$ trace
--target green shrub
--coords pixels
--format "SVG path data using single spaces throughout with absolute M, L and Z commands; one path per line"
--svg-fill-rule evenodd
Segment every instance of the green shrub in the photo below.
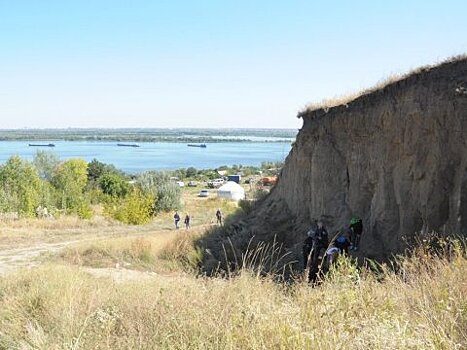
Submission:
M 246 214 L 252 213 L 251 212 L 254 206 L 254 202 L 253 201 L 245 200 L 240 200 L 238 204 L 239 204 L 239 206 L 243 211 Z
M 86 187 L 88 179 L 87 174 L 87 162 L 81 159 L 72 159 L 61 163 L 55 170 L 51 182 L 56 189 L 58 198 L 57 203 L 57 207 L 64 210 L 68 213 L 75 213 L 82 217 L 88 217 L 89 213 L 90 213 L 89 204 L 84 195 L 84 191 Z
M 126 224 L 137 225 L 144 224 L 150 221 L 154 211 L 154 204 L 155 200 L 153 195 L 143 193 L 140 189 L 135 189 L 122 199 L 118 199 L 109 196 L 104 209 L 106 214 L 119 221 Z
M 155 210 L 158 212 L 165 211 L 165 212 L 177 209 L 181 207 L 181 192 L 180 187 L 176 184 L 168 182 L 160 185 L 157 188 L 156 196 L 157 200 L 155 204 Z
M 83 201 L 79 202 L 76 208 L 76 213 L 80 218 L 85 219 L 91 219 L 93 215 L 93 212 L 90 206 L 90 203 L 86 200 L 81 200 Z
M 141 174 L 137 177 L 137 184 L 144 193 L 152 195 L 156 200 L 154 208 L 156 212 L 169 211 L 180 208 L 181 204 L 181 191 L 178 185 L 170 181 L 170 178 L 168 174 L 163 172 L 149 171 Z
M 0 210 L 3 212 L 16 212 L 21 215 L 28 216 L 35 216 L 35 210 L 40 203 L 41 194 L 40 193 L 42 182 L 34 166 L 29 162 L 17 156 L 12 156 L 5 164 L 0 167 Z
M 109 195 L 113 197 L 123 197 L 127 195 L 130 189 L 130 186 L 126 180 L 126 179 L 121 176 L 116 174 L 109 173 L 102 175 L 99 179 L 99 186 L 104 194 Z
M 191 178 L 196 176 L 198 172 L 196 168 L 192 167 L 190 167 L 186 169 L 186 177 Z
M 33 163 L 37 170 L 39 175 L 42 179 L 50 181 L 56 168 L 59 164 L 59 159 L 57 155 L 53 153 L 41 150 L 38 150 L 33 159 Z
M 87 171 L 88 181 L 91 182 L 98 182 L 98 181 L 103 175 L 108 174 L 115 174 L 123 176 L 123 173 L 119 170 L 113 165 L 104 163 L 97 160 L 98 159 L 93 159 L 92 161 L 88 163 L 87 167 Z

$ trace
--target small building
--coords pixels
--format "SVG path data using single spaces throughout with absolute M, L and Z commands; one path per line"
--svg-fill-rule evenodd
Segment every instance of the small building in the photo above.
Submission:
M 228 175 L 228 181 L 232 181 L 238 183 L 236 184 L 240 184 L 241 179 L 241 175 L 237 174 L 238 175 Z
M 245 191 L 242 186 L 241 186 L 235 182 L 231 181 L 228 181 L 228 182 L 219 188 L 217 194 L 218 198 L 220 198 L 234 201 L 238 201 L 244 199 L 245 199 Z

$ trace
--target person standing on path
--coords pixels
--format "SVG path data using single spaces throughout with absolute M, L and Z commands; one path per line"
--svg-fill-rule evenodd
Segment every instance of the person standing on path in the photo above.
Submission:
M 177 211 L 174 216 L 174 221 L 176 230 L 177 229 L 179 229 L 179 226 L 178 226 L 180 219 L 180 217 Z
M 219 207 L 216 212 L 217 224 L 222 225 L 222 213 Z
M 186 214 L 184 221 L 187 231 L 190 227 L 190 225 L 191 217 L 188 215 L 190 214 Z

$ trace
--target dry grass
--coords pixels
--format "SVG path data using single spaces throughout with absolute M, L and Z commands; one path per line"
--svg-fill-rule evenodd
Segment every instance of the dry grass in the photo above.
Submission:
M 192 243 L 204 231 L 203 220 L 209 220 L 212 210 L 220 204 L 215 200 L 202 202 L 190 197 L 185 205 L 205 210 L 207 214 L 193 212 L 195 217 L 202 218 L 194 230 L 173 230 L 171 215 L 161 216 L 150 225 L 139 227 L 118 226 L 128 235 L 85 244 L 64 252 L 59 259 L 35 268 L 0 277 L 0 349 L 305 349 L 467 349 L 467 263 L 465 246 L 447 259 L 434 258 L 421 249 L 415 256 L 403 259 L 398 273 L 381 266 L 377 273 L 358 269 L 350 260 L 342 259 L 320 286 L 313 288 L 301 281 L 290 285 L 277 283 L 270 277 L 246 268 L 231 278 L 204 278 L 186 272 L 201 256 Z M 109 277 L 96 277 L 81 266 L 114 267 L 117 263 L 125 268 L 155 272 L 137 280 L 116 282 Z M 260 253 L 244 256 L 247 261 L 263 260 Z M 116 226 L 108 226 L 109 232 L 114 232 Z
M 181 217 L 186 212 L 192 216 L 192 228 L 186 231 L 183 226 L 178 230 L 174 230 L 173 213 L 164 213 L 155 218 L 151 224 L 138 227 L 131 227 L 115 223 L 109 227 L 110 233 L 115 238 L 95 240 L 91 242 L 87 241 L 65 249 L 55 258 L 56 262 L 63 262 L 81 266 L 104 268 L 123 267 L 127 269 L 165 273 L 180 270 L 191 271 L 196 268 L 202 257 L 202 252 L 194 247 L 193 241 L 204 233 L 208 227 L 214 224 L 216 211 L 219 207 L 226 215 L 237 209 L 237 204 L 213 198 L 201 198 L 197 197 L 198 190 L 188 189 L 184 191 L 183 202 L 184 210 L 180 211 Z
M 6 220 L 0 221 L 0 248 L 15 248 L 21 246 L 26 246 L 38 243 L 49 242 L 55 242 L 72 239 L 84 236 L 96 236 L 103 232 L 112 231 L 122 226 L 117 223 L 107 220 L 102 217 L 96 217 L 91 220 L 84 220 L 74 216 L 64 216 L 58 219 L 38 219 L 26 218 L 12 221 Z
M 134 235 L 149 234 L 157 231 L 172 231 L 174 227 L 173 220 L 173 212 L 159 214 L 149 224 L 140 226 L 129 226 L 96 214 L 91 220 L 84 220 L 74 216 L 62 216 L 57 219 L 41 219 L 23 218 L 18 220 L 10 219 L 0 219 L 0 248 L 6 249 L 21 246 L 29 246 L 33 244 L 47 242 L 56 242 L 79 239 L 88 239 L 109 236 Z M 182 199 L 183 207 L 180 211 L 181 216 L 188 212 L 192 217 L 192 227 L 215 224 L 215 211 L 220 207 L 226 215 L 233 212 L 238 207 L 235 203 L 223 201 L 216 198 L 200 198 L 196 196 L 200 189 L 184 189 Z M 94 212 L 99 212 L 99 208 L 94 208 Z
M 449 58 L 433 64 L 420 67 L 413 69 L 406 73 L 394 74 L 379 81 L 374 86 L 357 92 L 322 100 L 318 102 L 308 104 L 303 111 L 299 113 L 299 117 L 317 110 L 323 109 L 327 112 L 328 109 L 339 106 L 348 104 L 362 96 L 370 94 L 407 78 L 411 76 L 416 75 L 429 70 L 440 65 L 467 59 L 467 53 Z
M 216 223 L 216 219 L 215 214 L 218 208 L 220 208 L 225 216 L 235 211 L 238 207 L 237 203 L 218 199 L 216 196 L 215 190 L 211 190 L 210 197 L 208 198 L 201 198 L 197 196 L 201 188 L 186 188 L 184 191 L 184 195 L 182 201 L 183 207 L 179 214 L 189 213 L 192 217 L 193 223 L 197 225 L 208 225 Z
M 112 268 L 116 267 L 133 270 L 166 273 L 183 270 L 192 271 L 196 268 L 202 256 L 193 244 L 194 239 L 204 232 L 204 227 L 187 230 L 182 229 L 175 231 L 156 232 L 152 234 L 146 234 L 139 237 L 130 236 L 108 240 L 101 240 L 90 243 L 86 242 L 76 246 L 65 249 L 60 253 L 51 259 L 56 262 L 96 268 Z
M 342 261 L 339 269 L 334 271 L 330 279 L 316 289 L 301 283 L 289 287 L 272 282 L 269 278 L 254 277 L 246 271 L 231 280 L 197 278 L 186 275 L 168 277 L 156 276 L 149 280 L 121 284 L 109 283 L 109 279 L 96 279 L 74 267 L 48 265 L 32 271 L 26 271 L 0 280 L 0 348 L 45 349 L 118 349 L 123 348 L 172 349 L 465 349 L 467 345 L 467 263 L 465 258 L 458 256 L 451 261 L 427 258 L 410 258 L 405 261 L 402 275 L 385 270 L 382 283 L 369 273 L 361 273 L 347 261 Z

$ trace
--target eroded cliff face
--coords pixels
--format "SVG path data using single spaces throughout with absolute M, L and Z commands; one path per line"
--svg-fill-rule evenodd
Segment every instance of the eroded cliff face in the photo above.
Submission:
M 358 214 L 364 221 L 364 230 L 359 255 L 383 260 L 404 247 L 403 236 L 413 236 L 416 232 L 432 230 L 454 233 L 465 233 L 467 229 L 467 58 L 462 58 L 433 68 L 422 70 L 384 88 L 362 96 L 347 104 L 329 109 L 304 112 L 300 115 L 304 123 L 291 152 L 287 158 L 278 183 L 269 196 L 238 225 L 229 230 L 224 238 L 219 237 L 216 241 L 220 245 L 228 237 L 239 251 L 244 251 L 246 241 L 254 236 L 254 241 L 271 240 L 275 235 L 287 249 L 297 250 L 312 219 L 324 218 L 331 232 L 347 227 L 352 214 Z

